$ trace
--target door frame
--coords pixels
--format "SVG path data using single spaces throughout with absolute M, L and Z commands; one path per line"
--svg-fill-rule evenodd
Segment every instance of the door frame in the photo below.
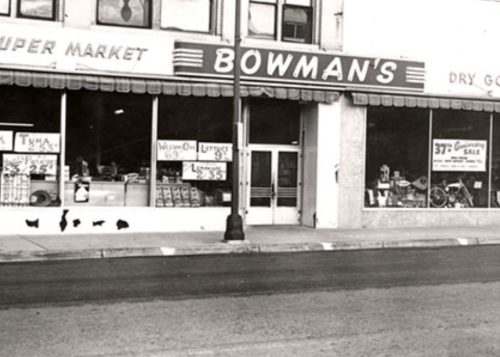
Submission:
M 302 147 L 298 145 L 266 144 L 249 144 L 247 148 L 247 161 L 246 165 L 247 171 L 246 175 L 245 200 L 245 223 L 248 225 L 301 225 L 302 195 Z M 275 184 L 277 190 L 278 170 L 278 165 L 279 161 L 278 156 L 280 152 L 293 152 L 297 153 L 297 204 L 295 207 L 277 206 L 277 200 L 271 201 L 271 207 L 250 207 L 251 194 L 252 154 L 253 151 L 265 151 L 271 153 L 271 179 Z M 289 210 L 289 216 L 295 215 L 296 219 L 293 218 L 276 221 L 278 209 L 282 212 Z M 250 210 L 254 211 L 255 218 L 248 220 L 250 214 Z M 271 216 L 265 217 L 266 214 Z

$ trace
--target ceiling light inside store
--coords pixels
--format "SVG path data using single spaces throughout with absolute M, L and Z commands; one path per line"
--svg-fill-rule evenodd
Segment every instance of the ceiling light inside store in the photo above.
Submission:
M 34 124 L 32 123 L 14 123 L 4 122 L 0 122 L 0 126 L 10 126 L 27 127 L 34 127 Z
M 114 111 L 115 116 L 116 115 L 119 115 L 124 114 L 124 110 L 122 109 L 118 109 Z

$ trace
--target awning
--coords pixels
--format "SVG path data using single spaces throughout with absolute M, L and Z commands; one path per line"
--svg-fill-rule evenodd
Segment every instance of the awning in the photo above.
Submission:
M 15 85 L 24 87 L 31 86 L 38 88 L 46 88 L 76 90 L 85 89 L 93 91 L 128 93 L 160 95 L 174 95 L 204 97 L 233 97 L 233 88 L 232 84 L 210 83 L 202 83 L 183 81 L 176 81 L 105 76 L 47 73 L 13 70 L 0 70 L 0 85 Z M 340 96 L 339 92 L 263 86 L 241 86 L 241 97 L 258 97 L 265 96 L 271 98 L 333 103 Z
M 422 108 L 435 109 L 443 109 L 466 110 L 475 111 L 496 112 L 500 112 L 500 102 L 478 100 L 443 98 L 413 96 L 363 93 L 352 93 L 353 99 L 355 105 L 364 105 L 394 107 Z

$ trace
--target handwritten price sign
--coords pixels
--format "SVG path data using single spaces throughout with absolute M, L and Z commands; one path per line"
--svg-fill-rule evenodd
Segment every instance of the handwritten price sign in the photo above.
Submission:
M 60 149 L 60 135 L 55 133 L 29 133 L 17 132 L 15 140 L 15 151 L 18 152 L 46 153 L 59 153 Z
M 433 150 L 432 171 L 486 171 L 486 154 L 488 145 L 486 140 L 466 140 L 444 139 L 433 139 Z
M 227 167 L 226 163 L 212 162 L 183 162 L 183 180 L 189 180 L 212 181 L 225 181 L 227 176 Z
M 214 143 L 200 142 L 198 145 L 198 160 L 209 161 L 232 161 L 232 144 L 220 143 Z
M 34 174 L 57 175 L 57 155 L 43 155 L 21 154 L 3 154 L 3 168 L 4 172 L 16 174 Z
M 157 147 L 157 161 L 173 161 L 196 160 L 197 158 L 197 141 L 170 140 L 158 140 Z

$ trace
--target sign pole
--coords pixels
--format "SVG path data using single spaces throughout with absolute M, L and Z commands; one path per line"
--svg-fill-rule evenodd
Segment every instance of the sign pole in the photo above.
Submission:
M 234 90 L 233 113 L 232 143 L 233 149 L 232 184 L 231 214 L 227 217 L 226 226 L 226 230 L 224 236 L 224 240 L 229 241 L 233 241 L 244 240 L 244 236 L 242 218 L 239 213 L 239 192 L 240 188 L 239 167 L 240 162 L 239 158 L 240 134 L 240 115 L 241 111 L 240 104 L 240 69 L 241 47 L 241 36 L 240 31 L 241 23 L 241 0 L 235 0 L 235 16 L 234 61 Z

